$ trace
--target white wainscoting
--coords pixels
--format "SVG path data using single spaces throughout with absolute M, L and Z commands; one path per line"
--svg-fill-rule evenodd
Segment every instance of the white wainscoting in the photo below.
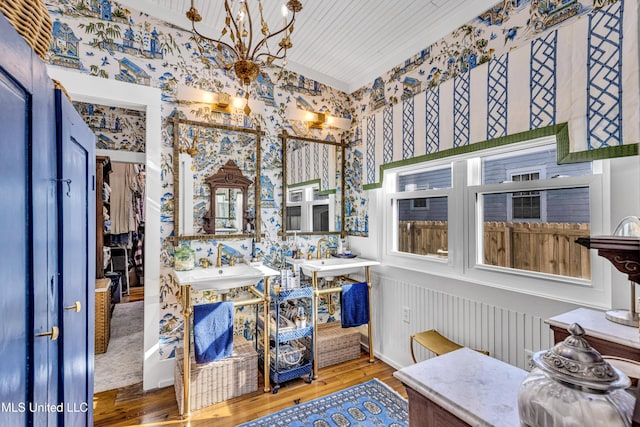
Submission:
M 550 348 L 553 344 L 553 336 L 548 325 L 539 317 L 435 290 L 420 284 L 410 283 L 377 273 L 372 273 L 373 297 L 374 345 L 376 356 L 395 367 L 400 368 L 412 364 L 409 346 L 409 335 L 425 330 L 434 329 L 453 341 L 471 348 L 488 350 L 491 356 L 523 369 L 527 369 L 528 361 L 526 350 L 537 351 Z M 415 343 L 414 348 L 417 361 L 422 361 L 435 355 Z M 409 311 L 408 323 L 402 318 L 406 307 Z

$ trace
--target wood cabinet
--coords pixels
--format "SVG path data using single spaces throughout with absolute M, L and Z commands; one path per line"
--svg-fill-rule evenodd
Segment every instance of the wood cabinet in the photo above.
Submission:
M 588 330 L 584 337 L 594 349 L 596 349 L 600 354 L 605 355 L 619 357 L 637 361 L 640 361 L 640 349 L 617 343 L 607 339 L 599 338 L 589 334 Z M 561 327 L 551 325 L 550 328 L 552 329 L 554 337 L 554 343 L 558 343 L 564 340 L 570 335 L 566 329 Z
M 407 389 L 409 412 L 409 425 L 441 427 L 480 426 L 511 427 L 520 425 L 518 412 L 517 397 L 520 385 L 527 375 L 526 371 L 468 348 L 463 348 L 402 368 L 394 373 L 394 377 L 400 380 Z
M 411 424 L 422 425 L 432 427 L 464 427 L 470 425 L 449 412 L 410 387 L 404 385 L 407 391 L 409 408 L 409 419 Z
M 638 328 L 619 324 L 606 319 L 605 312 L 583 308 L 579 308 L 568 312 L 563 313 L 545 320 L 553 332 L 555 344 L 562 341 L 569 336 L 568 327 L 573 323 L 578 323 L 585 331 L 585 338 L 593 348 L 603 355 L 615 356 L 640 361 L 640 336 L 638 332 Z

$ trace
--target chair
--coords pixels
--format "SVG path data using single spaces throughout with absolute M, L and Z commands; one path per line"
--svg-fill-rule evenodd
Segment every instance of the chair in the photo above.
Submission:
M 456 343 L 443 336 L 432 328 L 431 330 L 424 331 L 410 336 L 410 345 L 411 355 L 414 363 L 417 363 L 414 353 L 413 346 L 414 341 L 421 345 L 432 352 L 437 356 L 462 348 L 463 346 Z M 486 355 L 489 355 L 489 351 L 479 350 L 475 350 Z

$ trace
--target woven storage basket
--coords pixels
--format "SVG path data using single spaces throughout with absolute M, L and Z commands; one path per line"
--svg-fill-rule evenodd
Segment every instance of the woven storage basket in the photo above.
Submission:
M 234 341 L 234 350 L 232 356 L 218 361 L 202 364 L 196 364 L 193 350 L 191 354 L 191 378 L 190 389 L 191 411 L 195 411 L 214 404 L 248 393 L 256 391 L 258 386 L 258 356 L 252 343 L 242 338 L 236 337 Z M 174 371 L 174 384 L 179 410 L 183 414 L 183 391 L 184 387 L 183 376 L 184 370 L 183 349 L 179 348 L 176 352 L 176 361 Z
M 0 0 L 0 10 L 18 32 L 27 42 L 40 58 L 44 60 L 49 50 L 52 34 L 52 21 L 44 3 L 42 0 Z
M 332 365 L 359 358 L 361 353 L 360 344 L 360 331 L 356 328 L 342 328 L 340 322 L 331 322 L 318 325 L 317 337 L 318 355 L 318 367 L 321 368 Z
M 106 353 L 110 337 L 110 327 L 111 285 L 111 279 L 96 279 L 95 302 L 95 353 L 97 354 Z
M 282 371 L 295 368 L 303 364 L 305 360 L 305 353 L 306 347 L 303 345 L 295 341 L 291 341 L 287 343 L 279 345 L 278 354 L 278 359 L 277 368 L 273 368 Z M 275 359 L 276 353 L 275 348 L 271 348 L 270 355 L 271 366 L 276 367 Z

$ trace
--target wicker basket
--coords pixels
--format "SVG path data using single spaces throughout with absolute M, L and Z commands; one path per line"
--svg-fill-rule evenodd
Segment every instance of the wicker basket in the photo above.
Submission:
M 358 328 L 342 328 L 340 322 L 331 322 L 318 325 L 317 335 L 317 343 L 318 367 L 321 368 L 359 358 L 361 353 L 360 344 L 360 333 Z
M 44 60 L 49 50 L 52 34 L 52 21 L 50 16 L 43 1 L 39 0 L 2 0 L 0 3 L 0 10 L 7 18 L 12 25 L 33 49 L 40 58 Z
M 258 356 L 252 343 L 236 336 L 234 340 L 234 350 L 232 356 L 218 361 L 202 364 L 196 364 L 193 351 L 191 354 L 191 379 L 190 388 L 191 411 L 195 411 L 214 404 L 248 393 L 256 391 L 258 386 Z M 183 364 L 183 351 L 180 347 L 176 352 L 174 375 L 174 384 L 179 411 L 183 414 L 183 391 L 184 387 L 183 376 L 184 371 Z
M 95 300 L 95 353 L 97 354 L 106 353 L 110 337 L 110 327 L 111 285 L 111 280 L 107 278 L 107 279 L 96 279 Z
M 288 343 L 279 345 L 278 352 L 278 358 L 277 369 L 275 361 L 276 353 L 275 348 L 270 349 L 270 360 L 272 368 L 279 370 L 285 370 L 292 369 L 301 365 L 305 362 L 305 353 L 306 347 L 296 341 L 291 341 Z

